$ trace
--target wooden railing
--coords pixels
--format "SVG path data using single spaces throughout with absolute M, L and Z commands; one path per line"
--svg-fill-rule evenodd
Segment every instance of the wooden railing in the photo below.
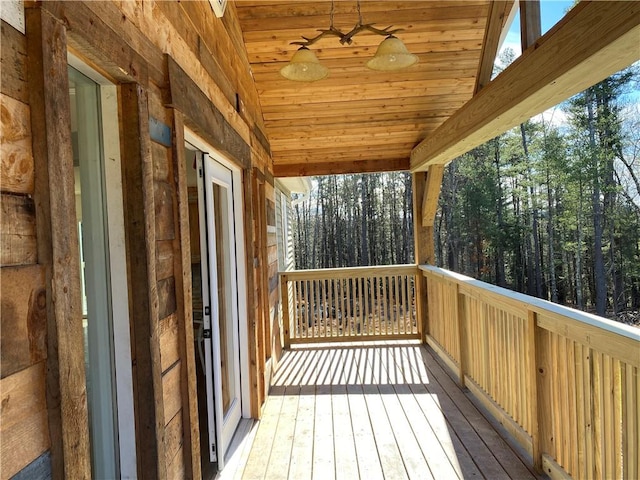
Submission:
M 428 306 L 427 341 L 458 375 L 458 379 L 530 453 L 535 465 L 553 477 L 639 479 L 640 409 L 640 330 L 494 286 L 434 267 L 420 266 L 427 280 Z
M 417 339 L 421 337 L 416 316 L 415 299 L 415 283 L 418 272 L 416 265 L 396 265 L 390 266 L 288 271 L 280 273 L 285 344 L 298 343 L 397 339 Z

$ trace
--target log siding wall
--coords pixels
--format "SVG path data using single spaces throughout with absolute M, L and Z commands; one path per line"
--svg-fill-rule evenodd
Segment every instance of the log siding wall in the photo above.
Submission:
M 184 126 L 196 132 L 244 170 L 246 255 L 252 255 L 260 234 L 263 262 L 247 261 L 248 303 L 249 352 L 253 374 L 260 371 L 261 381 L 252 382 L 251 411 L 257 418 L 268 386 L 271 363 L 265 365 L 273 350 L 279 352 L 278 343 L 257 331 L 276 333 L 277 259 L 274 235 L 254 229 L 254 205 L 264 208 L 262 225 L 274 225 L 274 196 L 271 155 L 234 5 L 230 3 L 222 20 L 214 16 L 207 2 L 27 2 L 27 15 L 45 17 L 59 32 L 59 46 L 66 57 L 66 48 L 119 87 L 121 149 L 131 304 L 132 342 L 139 477 L 144 478 L 199 478 L 200 458 L 192 332 L 188 206 L 185 166 L 182 149 Z M 42 253 L 51 242 L 52 230 L 39 220 L 48 218 L 64 228 L 75 227 L 73 207 L 63 216 L 47 201 L 40 200 L 48 185 L 36 182 L 43 169 L 51 169 L 49 156 L 35 162 L 34 153 L 53 140 L 45 128 L 37 139 L 31 135 L 38 120 L 32 111 L 29 83 L 36 58 L 26 44 L 44 44 L 28 21 L 26 36 L 2 21 L 0 102 L 2 125 L 0 161 L 0 270 L 2 315 L 1 412 L 1 479 L 15 474 L 90 477 L 85 397 L 69 396 L 69 388 L 85 391 L 84 376 L 78 371 L 65 380 L 46 373 L 59 368 L 63 357 L 70 355 L 82 367 L 83 352 L 77 342 L 61 343 L 58 357 L 51 357 L 58 313 L 47 307 L 61 282 L 49 271 L 50 258 Z M 152 119 L 170 128 L 172 136 L 171 146 L 150 139 L 148 122 Z M 59 399 L 76 398 L 71 405 L 79 415 L 70 426 L 67 410 Z M 70 119 L 63 109 L 56 129 L 70 134 Z M 265 294 L 261 304 L 252 282 L 259 282 Z M 252 178 L 261 177 L 262 189 L 252 189 Z M 68 244 L 70 258 L 77 257 L 77 245 Z M 67 446 L 79 442 L 75 460 Z

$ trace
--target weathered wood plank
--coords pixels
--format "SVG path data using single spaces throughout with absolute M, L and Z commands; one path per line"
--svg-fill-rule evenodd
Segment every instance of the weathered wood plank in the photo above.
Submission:
M 3 94 L 0 97 L 0 116 L 1 120 L 0 137 L 0 187 L 2 191 L 7 192 L 25 194 L 33 193 L 34 183 L 34 162 L 31 143 L 31 131 L 30 110 L 28 105 Z
M 154 191 L 155 221 L 155 235 L 157 241 L 166 240 L 171 240 L 175 239 L 175 226 L 173 193 L 173 188 L 169 183 L 160 181 L 154 181 L 153 186 Z
M 161 182 L 169 182 L 171 179 L 171 150 L 159 143 L 153 141 L 151 144 L 152 148 L 153 170 L 154 180 Z
M 148 83 L 150 78 L 158 85 L 164 85 L 164 74 L 162 70 L 162 62 L 149 58 L 145 58 L 124 39 L 129 39 L 130 33 L 136 35 L 136 30 L 131 28 L 127 20 L 118 15 L 114 5 L 110 2 L 79 2 L 51 1 L 42 4 L 42 8 L 48 11 L 53 17 L 64 20 L 69 32 L 69 44 L 99 71 L 104 72 L 110 77 L 120 82 L 137 82 L 143 85 Z M 147 52 L 157 58 L 162 58 L 160 52 L 152 52 Z M 120 48 L 112 48 L 116 44 Z M 141 33 L 137 31 L 138 39 Z
M 171 369 L 164 373 L 162 378 L 163 398 L 164 412 L 165 416 L 164 418 L 165 426 L 179 413 L 182 407 L 180 363 L 174 365 Z M 165 452 L 167 447 L 165 442 Z
M 176 313 L 174 313 L 160 320 L 160 350 L 162 365 L 162 372 L 164 373 L 180 359 L 180 353 L 178 333 L 178 317 Z
M 160 320 L 176 312 L 177 308 L 175 278 L 172 276 L 157 282 L 158 308 L 158 317 Z
M 0 194 L 0 264 L 4 266 L 15 265 L 27 265 L 36 263 L 38 258 L 37 241 L 37 226 L 34 200 L 30 197 L 7 194 Z
M 257 322 L 258 318 L 256 309 L 257 305 L 257 284 L 254 272 L 254 266 L 252 261 L 247 261 L 246 266 L 247 292 L 247 322 L 249 363 L 251 414 L 253 418 L 260 418 L 261 414 L 261 406 L 260 395 L 258 391 L 258 334 Z M 254 249 L 255 238 L 254 227 L 254 213 L 253 181 L 252 177 L 254 169 L 248 168 L 243 170 L 243 193 L 244 215 L 245 247 L 245 252 L 249 255 Z
M 183 447 L 184 443 L 183 426 L 183 419 L 182 415 L 175 415 L 171 421 L 166 425 L 165 439 L 167 459 L 166 458 L 167 463 L 168 477 L 171 471 L 171 463 L 176 462 L 175 457 L 184 453 Z M 172 476 L 168 478 L 176 478 Z
M 174 241 L 156 241 L 156 279 L 159 281 L 165 279 L 174 275 L 174 259 L 175 261 L 174 245 Z
M 158 296 L 156 277 L 156 248 L 153 167 L 148 121 L 149 117 L 147 95 L 143 88 L 135 84 L 124 84 L 120 87 L 122 116 L 122 157 L 127 159 L 123 164 L 123 189 L 125 201 L 125 226 L 129 264 L 130 296 L 135 300 L 132 304 L 131 317 L 136 319 L 132 329 L 132 353 L 134 364 L 135 406 L 138 436 L 137 447 L 138 473 L 141 478 L 166 479 L 166 468 L 164 442 L 164 417 L 162 379 L 162 366 L 159 335 Z
M 0 91 L 5 94 L 21 102 L 28 103 L 29 97 L 27 78 L 27 66 L 26 37 L 20 32 L 8 24 L 1 20 L 0 63 Z
M 189 200 L 190 194 L 187 184 L 187 173 L 186 168 L 190 168 L 185 157 L 184 125 L 182 115 L 173 109 L 173 139 L 172 154 L 174 178 L 176 189 L 177 238 L 174 242 L 174 249 L 181 253 L 174 256 L 175 285 L 177 297 L 178 327 L 179 350 L 182 361 L 181 383 L 182 387 L 185 473 L 192 478 L 199 478 L 201 474 L 198 412 L 194 338 L 193 326 L 192 275 L 191 270 L 192 253 L 189 240 L 193 240 L 192 232 L 197 235 L 199 229 L 197 220 L 191 224 L 191 212 Z
M 38 265 L 27 267 L 4 267 L 0 269 L 0 281 L 2 288 L 0 295 L 0 301 L 2 313 L 2 331 L 0 351 L 1 359 L 0 368 L 2 379 L 20 370 L 45 359 L 47 355 L 47 345 L 46 341 L 47 327 L 47 307 L 45 283 L 45 267 Z
M 577 5 L 553 28 L 538 40 L 537 48 L 528 50 L 430 136 L 413 149 L 411 156 L 411 171 L 425 170 L 432 163 L 445 163 L 601 80 L 638 60 L 637 40 L 640 30 L 640 5 L 635 2 L 584 2 Z
M 46 284 L 53 287 L 47 291 L 48 357 L 47 401 L 51 436 L 53 474 L 60 477 L 89 478 L 91 474 L 83 340 L 79 251 L 75 210 L 75 198 L 72 145 L 70 127 L 70 105 L 67 69 L 67 39 L 65 26 L 40 8 L 26 9 L 27 49 L 29 60 L 29 98 L 36 175 L 34 193 L 37 214 L 38 262 L 46 267 Z
M 185 461 L 184 452 L 184 448 L 181 448 L 175 455 L 171 461 L 167 465 L 167 478 L 171 478 L 173 480 L 180 480 L 186 478 Z
M 170 88 L 170 106 L 180 111 L 184 116 L 184 121 L 214 147 L 227 154 L 246 169 L 251 163 L 250 147 L 226 120 L 223 114 L 213 104 L 203 92 L 172 58 L 167 56 Z
M 50 444 L 47 414 L 45 376 L 45 362 L 39 362 L 0 381 L 0 388 L 2 403 L 0 430 L 2 441 L 0 445 L 0 456 L 2 467 L 1 479 L 9 478 L 25 468 L 49 448 Z

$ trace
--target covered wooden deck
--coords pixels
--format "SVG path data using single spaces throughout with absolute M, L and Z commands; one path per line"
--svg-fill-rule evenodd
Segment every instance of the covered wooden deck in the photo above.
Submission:
M 401 479 L 453 479 L 458 478 L 523 479 L 536 477 L 472 403 L 444 369 L 428 347 L 412 341 L 294 347 L 285 352 L 260 421 L 223 473 L 222 478 L 265 479 Z

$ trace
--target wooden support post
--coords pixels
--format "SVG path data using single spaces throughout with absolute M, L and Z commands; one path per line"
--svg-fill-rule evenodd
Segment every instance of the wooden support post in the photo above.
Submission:
M 415 260 L 417 265 L 424 264 L 435 265 L 434 233 L 433 229 L 444 169 L 444 165 L 436 165 L 429 168 L 429 172 L 413 174 L 413 207 L 414 229 Z M 427 281 L 424 275 L 418 274 L 416 280 L 416 311 L 421 338 L 425 338 L 428 333 L 428 298 Z
M 537 438 L 532 438 L 533 465 L 538 469 L 542 469 L 542 456 L 546 453 L 553 453 L 553 445 L 554 441 L 552 423 L 553 407 L 551 395 L 552 384 L 551 363 L 551 354 L 549 342 L 550 332 L 536 327 L 537 313 L 530 312 L 528 320 L 529 327 L 536 326 L 533 330 L 534 336 L 534 345 L 529 347 L 535 351 L 535 388 L 535 392 L 529 392 L 529 399 L 536 398 L 532 405 L 532 420 L 537 427 Z
M 178 313 L 181 317 L 179 332 L 180 340 L 182 401 L 184 439 L 183 444 L 186 463 L 186 478 L 201 478 L 199 422 L 197 399 L 197 388 L 194 345 L 191 262 L 189 208 L 184 134 L 184 123 L 182 115 L 179 111 L 173 109 L 173 145 L 174 179 L 176 187 L 177 207 L 177 223 L 179 230 L 174 243 L 174 250 L 180 251 L 180 255 L 175 255 L 175 264 L 174 269 L 177 295 Z
M 464 294 L 460 292 L 460 288 L 459 284 L 456 284 L 456 303 L 459 349 L 459 384 L 461 388 L 465 388 L 465 375 L 467 368 L 467 331 L 466 306 L 466 298 Z
M 254 246 L 255 240 L 254 219 L 253 172 L 252 168 L 244 168 L 243 174 L 244 218 L 245 244 L 245 251 L 249 261 L 246 262 L 247 296 L 247 321 L 250 386 L 250 404 L 251 416 L 256 419 L 260 418 L 261 409 L 258 380 L 258 324 L 259 320 L 256 314 L 256 292 L 257 286 L 255 274 L 255 268 Z
M 70 124 L 71 120 L 67 64 L 67 38 L 64 24 L 39 8 L 27 8 L 26 15 L 27 49 L 29 61 L 29 100 L 31 113 L 35 183 L 34 199 L 36 208 L 38 263 L 45 266 L 47 318 L 47 403 L 51 440 L 53 478 L 91 478 L 90 448 L 84 354 L 79 250 L 75 212 L 75 196 L 73 170 L 73 159 Z
M 412 177 L 413 203 L 414 233 L 414 249 L 415 261 L 417 265 L 433 263 L 433 256 L 429 254 L 429 251 L 433 251 L 432 228 L 422 226 L 422 217 L 423 199 L 425 192 L 427 180 L 427 172 L 414 173 Z M 418 328 L 422 340 L 426 342 L 426 337 L 429 333 L 428 322 L 428 298 L 427 279 L 418 271 L 415 278 L 415 295 L 416 313 Z
M 281 294 L 282 316 L 283 321 L 284 343 L 284 348 L 290 348 L 290 331 L 291 325 L 289 307 L 289 297 L 288 280 L 286 274 L 281 274 L 280 278 Z
M 122 84 L 120 88 L 120 99 L 122 116 L 121 141 L 123 164 L 123 188 L 125 203 L 124 209 L 127 256 L 129 267 L 129 289 L 134 381 L 134 401 L 136 418 L 138 478 L 166 479 L 166 462 L 164 440 L 164 412 L 158 317 L 158 297 L 156 277 L 156 245 L 154 192 L 147 92 L 139 84 Z
M 532 456 L 534 468 L 541 473 L 542 469 L 542 453 L 540 439 L 538 417 L 538 386 L 537 333 L 537 314 L 530 310 L 528 312 L 526 336 L 526 357 L 529 364 L 529 369 L 527 372 L 526 396 L 530 406 L 531 429 L 530 433 L 532 442 Z
M 520 8 L 521 47 L 523 52 L 533 45 L 541 36 L 541 25 L 540 0 L 520 0 L 519 4 Z

